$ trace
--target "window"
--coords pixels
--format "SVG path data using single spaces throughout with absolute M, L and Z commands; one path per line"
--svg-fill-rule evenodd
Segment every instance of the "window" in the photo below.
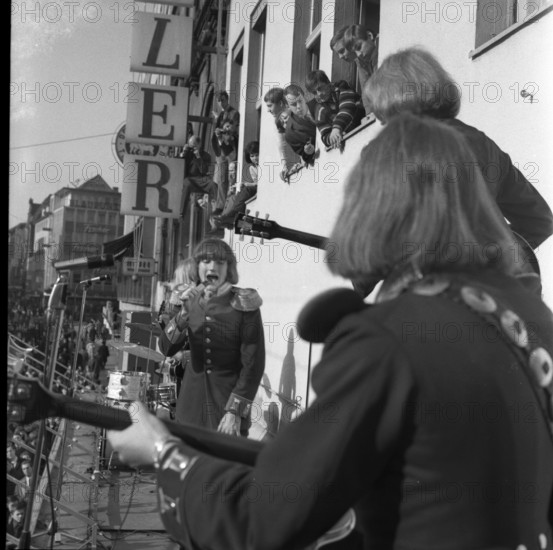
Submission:
M 295 3 L 295 10 L 291 82 L 295 83 L 304 88 L 305 77 L 311 71 L 319 68 L 320 52 L 321 45 L 320 41 L 322 12 L 322 0 L 297 0 Z
M 268 89 L 264 85 L 264 70 L 265 38 L 267 15 L 267 3 L 260 3 L 252 14 L 251 21 L 251 31 L 249 37 L 249 53 L 247 63 L 247 75 L 246 79 L 247 83 L 244 90 L 246 99 L 244 118 L 244 145 L 259 138 L 261 111 L 263 104 L 263 98 Z M 249 179 L 249 173 L 247 165 L 241 162 L 242 170 L 242 179 Z
M 552 0 L 478 0 L 476 16 L 476 36 L 475 47 L 477 48 L 493 40 L 498 39 L 509 34 L 508 29 L 515 30 L 523 26 L 541 12 L 545 12 L 544 8 L 553 6 Z

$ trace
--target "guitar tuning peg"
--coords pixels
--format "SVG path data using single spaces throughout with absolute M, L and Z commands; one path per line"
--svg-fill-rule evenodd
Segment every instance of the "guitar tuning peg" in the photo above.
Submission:
M 239 237 L 239 241 L 244 241 L 244 234 L 245 233 L 241 232 Z
M 264 239 L 265 238 L 261 237 L 260 242 L 261 245 L 265 244 L 264 243 Z
M 251 236 L 250 241 L 250 243 L 254 243 L 254 238 L 255 237 Z
M 259 216 L 259 211 L 256 211 L 255 216 L 257 219 Z
M 268 220 L 269 218 L 269 214 L 267 214 L 269 213 L 265 214 L 265 220 Z
M 246 215 L 250 215 L 249 214 L 251 210 L 250 209 L 246 209 L 245 212 Z

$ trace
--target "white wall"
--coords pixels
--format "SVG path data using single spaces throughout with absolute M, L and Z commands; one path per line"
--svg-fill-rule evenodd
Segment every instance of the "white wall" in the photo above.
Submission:
M 539 191 L 549 204 L 553 205 L 553 120 L 553 78 L 551 70 L 553 63 L 553 13 L 547 14 L 530 25 L 509 36 L 506 40 L 474 59 L 469 58 L 469 52 L 475 48 L 475 23 L 472 3 L 433 2 L 425 3 L 390 0 L 381 3 L 381 18 L 379 62 L 388 54 L 410 46 L 423 46 L 434 54 L 460 85 L 463 92 L 460 119 L 484 132 L 509 154 L 515 164 Z M 543 275 L 544 299 L 553 307 L 553 238 L 549 238 L 537 251 Z M 520 96 L 520 92 L 525 86 L 529 91 L 532 87 L 538 91 L 532 104 Z

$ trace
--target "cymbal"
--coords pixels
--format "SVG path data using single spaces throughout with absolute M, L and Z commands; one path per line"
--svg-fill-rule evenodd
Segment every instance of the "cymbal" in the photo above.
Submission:
M 166 358 L 164 355 L 157 351 L 142 345 L 134 343 L 129 342 L 125 342 L 110 340 L 109 343 L 110 346 L 120 351 L 143 358 L 157 362 L 162 361 Z
M 142 323 L 129 322 L 124 325 L 132 329 L 137 329 L 146 331 L 158 336 L 162 334 L 162 330 L 158 325 Z

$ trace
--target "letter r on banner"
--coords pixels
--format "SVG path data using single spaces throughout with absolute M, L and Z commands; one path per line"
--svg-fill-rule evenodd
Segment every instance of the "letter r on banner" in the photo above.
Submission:
M 179 158 L 140 156 L 126 154 L 125 159 L 121 203 L 121 213 L 125 214 L 155 217 L 176 218 L 180 216 L 183 189 L 184 169 L 184 160 Z

